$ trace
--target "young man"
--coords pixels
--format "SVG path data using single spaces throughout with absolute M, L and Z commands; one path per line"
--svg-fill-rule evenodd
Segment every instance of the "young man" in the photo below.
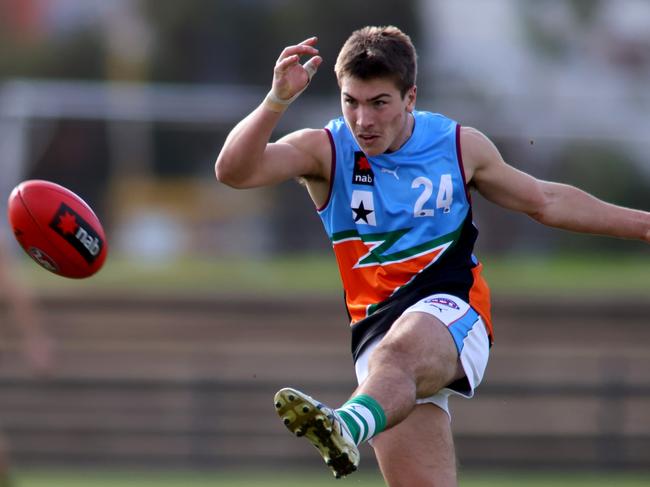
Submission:
M 4 301 L 8 313 L 9 321 L 16 325 L 20 330 L 24 352 L 29 365 L 35 374 L 42 375 L 48 374 L 51 368 L 52 354 L 52 345 L 51 341 L 41 328 L 36 307 L 24 286 L 12 274 L 13 260 L 9 254 L 2 230 L 0 228 L 0 301 Z M 8 487 L 12 486 L 8 448 L 8 444 L 0 431 L 0 487 Z
M 354 32 L 344 45 L 334 67 L 340 88 L 343 117 L 330 122 L 325 129 L 306 129 L 293 132 L 271 144 L 270 136 L 287 107 L 305 88 L 322 62 L 313 37 L 283 50 L 275 65 L 272 87 L 265 100 L 230 132 L 216 162 L 216 179 L 235 188 L 252 188 L 297 178 L 304 182 L 332 242 L 346 294 L 346 304 L 351 319 L 354 360 L 359 386 L 347 403 L 333 410 L 294 388 L 278 391 L 274 403 L 285 425 L 298 436 L 305 436 L 318 450 L 338 478 L 356 470 L 359 459 L 357 445 L 370 439 L 386 482 L 391 486 L 456 485 L 456 467 L 447 400 L 450 393 L 471 397 L 485 370 L 492 338 L 488 287 L 481 277 L 481 266 L 471 251 L 478 232 L 472 223 L 470 188 L 504 208 L 522 212 L 547 225 L 569 230 L 650 241 L 650 213 L 609 205 L 573 187 L 536 179 L 506 164 L 493 144 L 478 130 L 463 127 L 442 115 L 416 111 L 416 53 L 409 37 L 395 27 L 367 27 Z M 310 57 L 302 66 L 300 56 Z

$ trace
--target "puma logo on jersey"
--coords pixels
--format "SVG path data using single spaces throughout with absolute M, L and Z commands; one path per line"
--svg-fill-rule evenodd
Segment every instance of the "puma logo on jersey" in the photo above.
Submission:
M 399 176 L 398 176 L 397 172 L 399 169 L 399 167 L 397 167 L 393 170 L 385 168 L 381 168 L 381 172 L 384 173 L 391 174 L 398 180 L 399 180 Z

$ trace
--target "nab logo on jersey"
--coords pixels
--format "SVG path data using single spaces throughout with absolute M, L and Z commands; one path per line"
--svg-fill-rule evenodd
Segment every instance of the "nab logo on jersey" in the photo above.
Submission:
M 360 184 L 374 186 L 374 174 L 370 163 L 364 153 L 358 151 L 354 153 L 353 184 Z

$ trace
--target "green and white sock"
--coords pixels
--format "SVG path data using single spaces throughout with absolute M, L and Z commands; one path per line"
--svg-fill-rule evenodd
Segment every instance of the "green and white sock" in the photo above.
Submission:
M 352 438 L 357 445 L 370 439 L 385 429 L 386 425 L 386 417 L 382 407 L 376 400 L 366 394 L 361 394 L 352 398 L 341 407 L 336 410 L 339 416 L 345 423 L 352 435 Z

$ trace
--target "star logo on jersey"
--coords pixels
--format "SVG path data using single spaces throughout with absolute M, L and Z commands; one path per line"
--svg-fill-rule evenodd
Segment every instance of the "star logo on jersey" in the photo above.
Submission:
M 365 223 L 368 223 L 368 215 L 373 214 L 373 210 L 365 210 L 363 201 L 360 201 L 359 206 L 358 208 L 352 208 L 355 215 L 354 218 L 355 223 L 361 221 L 359 220 L 363 220 Z
M 369 161 L 363 152 L 357 151 L 354 154 L 354 159 L 353 178 L 352 180 L 353 184 L 359 184 L 373 186 L 374 184 L 374 173 Z
M 374 204 L 373 194 L 371 191 L 353 190 L 351 205 L 353 219 L 356 224 L 362 224 L 374 226 L 377 226 Z

